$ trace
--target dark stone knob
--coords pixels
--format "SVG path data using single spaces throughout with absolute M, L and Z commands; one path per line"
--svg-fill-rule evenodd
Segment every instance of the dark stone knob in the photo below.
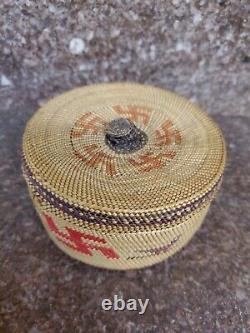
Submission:
M 108 123 L 105 129 L 105 142 L 110 148 L 118 153 L 130 153 L 142 148 L 146 144 L 147 140 L 147 136 L 145 132 L 135 126 L 133 122 L 126 118 L 119 118 L 115 119 Z

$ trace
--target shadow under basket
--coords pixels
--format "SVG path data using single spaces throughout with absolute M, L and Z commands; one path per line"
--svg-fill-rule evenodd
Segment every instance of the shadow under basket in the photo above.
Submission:
M 190 239 L 199 228 L 220 186 L 225 166 L 226 153 L 224 139 L 218 126 L 197 106 L 177 94 L 154 87 L 131 83 L 110 83 L 81 87 L 65 93 L 53 99 L 35 113 L 27 124 L 23 138 L 23 160 L 22 167 L 31 198 L 45 228 L 54 243 L 70 256 L 88 264 L 99 267 L 118 270 L 140 268 L 152 265 L 166 259 L 187 244 Z

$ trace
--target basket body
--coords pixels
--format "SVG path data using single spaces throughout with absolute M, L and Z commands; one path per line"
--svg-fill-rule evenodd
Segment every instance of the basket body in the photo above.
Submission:
M 183 99 L 154 88 L 137 85 L 101 85 L 77 90 L 65 97 L 57 98 L 35 116 L 28 125 L 24 137 L 24 148 L 23 173 L 27 182 L 31 198 L 45 228 L 51 238 L 58 247 L 72 257 L 93 266 L 111 269 L 130 269 L 146 267 L 164 260 L 186 245 L 193 235 L 199 228 L 220 185 L 225 163 L 224 141 L 218 127 L 200 111 L 195 110 L 191 116 L 197 123 L 188 135 L 186 129 L 192 122 L 185 124 L 178 115 L 180 106 L 189 113 L 190 103 Z M 129 119 L 148 135 L 142 144 L 126 146 L 123 140 L 118 149 L 104 140 L 103 128 L 107 117 L 109 122 L 113 120 L 113 111 L 120 114 L 125 112 Z M 143 95 L 152 92 L 153 99 L 162 99 L 162 104 L 167 101 L 172 107 L 167 117 L 157 104 L 157 111 L 153 114 L 154 105 L 147 100 L 142 107 Z M 99 96 L 110 96 L 114 89 L 118 95 L 110 103 L 112 110 L 98 110 L 94 117 L 90 118 L 94 112 L 96 105 L 101 105 L 105 99 L 98 100 Z M 79 98 L 89 95 L 88 107 L 80 103 L 83 110 L 73 105 L 71 115 L 65 105 Z M 63 131 L 61 146 L 55 141 Z M 64 121 L 67 111 L 73 120 Z M 135 102 L 131 104 L 136 98 L 141 107 L 135 107 Z M 132 101 L 126 94 L 126 88 L 129 96 L 135 91 Z M 64 162 L 57 168 L 56 160 Z M 214 154 L 211 154 L 209 145 L 213 146 Z M 53 124 L 53 117 L 61 118 Z M 97 101 L 90 96 L 95 92 Z M 48 148 L 42 141 L 48 140 Z M 125 93 L 125 97 L 120 97 L 121 91 Z M 59 152 L 57 147 L 64 146 Z M 117 104 L 121 98 L 121 105 Z M 94 124 L 97 120 L 98 126 Z
M 64 213 L 60 210 L 50 205 L 31 190 L 30 191 L 30 196 L 44 226 L 50 237 L 59 248 L 72 257 L 85 263 L 104 268 L 122 270 L 146 267 L 157 263 L 167 258 L 186 245 L 193 235 L 199 228 L 210 206 L 210 201 L 207 201 L 192 213 L 177 220 L 173 223 L 159 227 L 136 227 L 132 229 L 123 230 L 118 228 L 98 227 L 83 223 Z

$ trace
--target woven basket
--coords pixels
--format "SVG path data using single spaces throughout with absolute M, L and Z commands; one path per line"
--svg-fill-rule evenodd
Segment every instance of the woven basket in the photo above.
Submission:
M 187 243 L 200 226 L 220 185 L 225 164 L 225 145 L 221 132 L 215 123 L 196 106 L 176 94 L 154 87 L 128 83 L 101 84 L 75 89 L 51 100 L 34 115 L 28 123 L 23 137 L 23 173 L 27 182 L 31 198 L 47 232 L 56 245 L 71 256 L 91 265 L 112 269 L 128 269 L 145 267 L 159 262 L 172 255 Z

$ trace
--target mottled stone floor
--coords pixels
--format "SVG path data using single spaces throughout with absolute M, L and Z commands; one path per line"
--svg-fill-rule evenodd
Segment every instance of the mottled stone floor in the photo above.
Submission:
M 250 81 L 248 1 L 172 1 L 168 3 L 161 1 L 57 1 L 21 1 L 3 0 L 0 4 L 0 38 L 3 43 L 0 52 L 0 92 L 1 96 L 0 117 L 0 215 L 0 333 L 128 332 L 148 332 L 250 333 L 250 229 L 249 225 L 250 207 L 250 96 L 249 89 Z M 228 163 L 220 194 L 213 204 L 202 227 L 186 248 L 165 262 L 143 270 L 123 272 L 115 272 L 96 269 L 73 260 L 57 249 L 47 236 L 31 204 L 20 169 L 21 139 L 26 122 L 36 109 L 54 95 L 76 86 L 105 81 L 125 81 L 149 83 L 176 91 L 198 103 L 218 122 L 224 132 L 228 148 Z M 128 298 L 150 298 L 150 303 L 144 316 L 126 311 L 119 313 L 102 311 L 100 305 L 102 298 L 112 298 L 115 293 Z

